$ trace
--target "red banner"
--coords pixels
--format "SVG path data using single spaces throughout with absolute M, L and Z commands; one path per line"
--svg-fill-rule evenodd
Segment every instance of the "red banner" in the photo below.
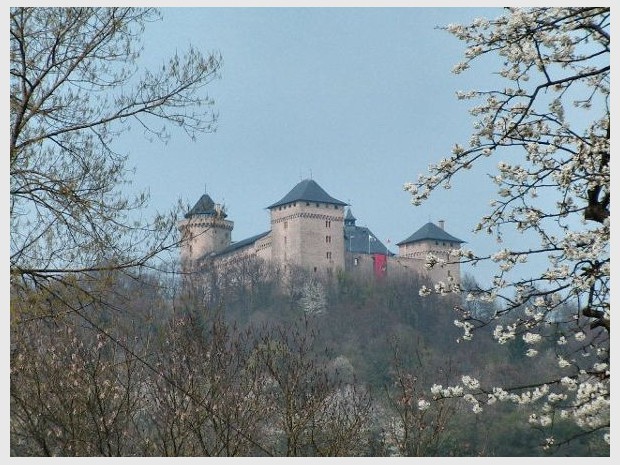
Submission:
M 374 274 L 376 278 L 383 278 L 387 273 L 387 256 L 382 254 L 373 254 L 374 268 Z

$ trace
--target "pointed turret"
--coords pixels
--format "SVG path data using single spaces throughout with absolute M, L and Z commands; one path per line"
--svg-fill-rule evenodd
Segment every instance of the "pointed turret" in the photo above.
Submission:
M 222 206 L 214 203 L 214 202 L 209 195 L 205 193 L 200 198 L 196 204 L 183 216 L 187 218 L 198 215 L 209 216 L 216 216 L 225 218 L 227 216 Z
M 355 226 L 356 219 L 353 215 L 350 207 L 349 207 L 344 218 L 344 222 L 345 226 Z
M 185 219 L 179 222 L 179 229 L 182 235 L 181 260 L 183 268 L 188 269 L 192 268 L 198 260 L 219 252 L 223 250 L 231 244 L 231 232 L 234 226 L 233 222 L 226 219 L 227 215 L 223 206 L 215 203 L 209 195 L 204 193 L 192 208 L 184 215 Z

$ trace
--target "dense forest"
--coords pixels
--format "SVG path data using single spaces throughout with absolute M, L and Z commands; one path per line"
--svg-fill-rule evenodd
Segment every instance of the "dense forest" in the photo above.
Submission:
M 553 339 L 542 345 L 535 363 L 524 355 L 525 343 L 499 345 L 483 327 L 472 340 L 462 340 L 462 331 L 454 325 L 455 312 L 465 310 L 482 316 L 498 310 L 491 304 L 468 309 L 468 302 L 451 296 L 418 296 L 422 280 L 416 275 L 378 280 L 342 274 L 322 281 L 300 270 L 287 273 L 259 260 L 244 260 L 222 273 L 209 271 L 183 276 L 145 274 L 139 281 L 118 271 L 82 277 L 73 288 L 65 284 L 41 292 L 31 291 L 27 300 L 13 299 L 11 329 L 11 455 L 180 456 L 474 456 L 609 455 L 609 448 L 581 433 L 573 423 L 554 419 L 553 434 L 571 439 L 552 448 L 543 448 L 550 429 L 528 424 L 529 407 L 511 404 L 488 406 L 475 413 L 465 398 L 439 398 L 433 395 L 438 386 L 458 385 L 463 376 L 472 376 L 487 385 L 526 386 L 536 384 L 559 370 Z M 566 322 L 546 325 L 550 335 Z M 473 285 L 474 279 L 467 276 L 463 283 Z

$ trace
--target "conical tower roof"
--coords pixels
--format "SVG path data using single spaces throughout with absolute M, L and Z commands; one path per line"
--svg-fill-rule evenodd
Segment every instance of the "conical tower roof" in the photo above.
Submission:
M 294 188 L 279 201 L 267 207 L 270 209 L 283 205 L 298 201 L 305 201 L 331 204 L 338 205 L 347 205 L 346 203 L 332 197 L 312 179 L 306 179 L 297 184 Z
M 350 226 L 355 226 L 356 219 L 352 213 L 351 208 L 348 208 L 344 218 L 344 221 L 345 225 Z
M 214 216 L 218 215 L 218 211 L 216 210 L 216 206 L 214 202 L 208 194 L 203 194 L 193 208 L 192 207 L 186 215 L 185 213 L 185 218 L 189 218 L 195 215 L 199 215 Z M 226 217 L 225 212 L 222 216 Z

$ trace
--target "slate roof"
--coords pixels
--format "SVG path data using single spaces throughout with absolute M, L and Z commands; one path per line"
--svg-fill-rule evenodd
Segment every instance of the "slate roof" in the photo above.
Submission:
M 272 231 L 267 231 L 250 237 L 243 240 L 231 243 L 230 245 L 216 254 L 216 256 L 224 255 L 238 250 L 250 245 L 254 244 L 255 242 L 269 234 Z
M 218 213 L 215 208 L 215 203 L 208 194 L 203 194 L 195 205 L 184 216 L 188 218 L 195 215 L 201 215 L 214 216 Z M 224 217 L 228 216 L 224 212 Z
M 312 179 L 306 179 L 297 184 L 294 188 L 279 201 L 266 208 L 271 209 L 283 205 L 298 201 L 304 201 L 324 203 L 339 205 L 347 205 L 346 203 L 332 197 Z
M 429 222 L 423 226 L 406 239 L 396 244 L 401 245 L 427 240 L 443 241 L 444 242 L 461 243 L 466 242 L 449 234 L 444 230 L 431 222 Z
M 351 209 L 352 208 L 348 208 L 344 218 L 344 221 L 345 225 L 350 225 L 354 226 L 355 224 L 356 219 L 353 215 Z
M 384 254 L 393 255 L 384 244 L 366 227 L 356 226 L 345 226 L 344 231 L 345 249 L 347 252 L 368 254 Z

